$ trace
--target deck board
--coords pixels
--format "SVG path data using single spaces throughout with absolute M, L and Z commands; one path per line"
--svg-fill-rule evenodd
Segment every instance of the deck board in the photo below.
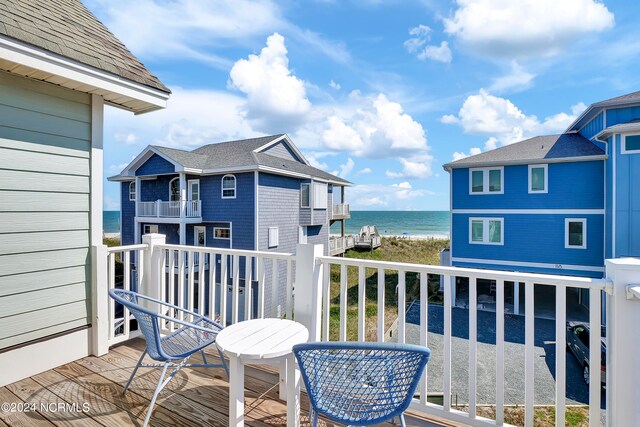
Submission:
M 126 394 L 122 394 L 123 388 L 145 345 L 143 339 L 136 339 L 112 348 L 108 354 L 101 357 L 90 356 L 0 388 L 0 402 L 23 402 L 77 404 L 89 403 L 90 411 L 39 411 L 32 413 L 9 413 L 0 411 L 0 427 L 62 427 L 141 426 L 160 373 L 159 369 L 141 368 Z M 160 394 L 151 419 L 151 425 L 165 427 L 227 426 L 229 388 L 224 369 L 186 368 L 179 372 Z M 286 426 L 286 403 L 278 399 L 277 370 L 266 367 L 248 367 L 245 372 L 245 425 L 252 427 Z M 409 415 L 407 419 L 409 426 L 437 427 L 454 425 L 449 423 L 433 422 L 425 418 L 416 418 Z M 301 398 L 301 421 L 303 426 L 308 425 L 309 400 L 303 392 Z M 214 348 L 206 351 L 208 363 L 219 363 L 218 355 Z M 335 426 L 330 422 L 321 422 L 321 426 Z M 194 356 L 198 362 L 200 356 Z

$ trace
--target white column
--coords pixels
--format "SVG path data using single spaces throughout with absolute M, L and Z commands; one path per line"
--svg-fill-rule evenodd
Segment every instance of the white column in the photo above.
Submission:
M 160 299 L 161 292 L 160 291 L 161 276 L 163 269 L 161 265 L 162 259 L 162 250 L 156 246 L 166 244 L 166 236 L 161 234 L 152 233 L 142 236 L 143 243 L 150 246 L 145 252 L 144 259 L 142 264 L 143 268 L 142 275 L 142 288 L 141 293 L 155 299 Z
M 141 200 L 141 178 L 137 176 L 136 175 L 135 182 L 135 192 L 136 190 L 135 197 L 135 213 L 134 217 L 138 217 L 138 207 Z
M 109 349 L 108 342 L 109 327 L 108 320 L 108 312 L 109 308 L 108 299 L 107 268 L 107 246 L 103 245 L 94 245 L 92 248 L 92 320 L 91 355 L 100 356 L 107 354 Z
M 514 298 L 513 296 L 514 306 L 513 313 L 516 314 L 520 314 L 519 290 L 520 289 L 519 282 L 514 282 L 513 288 L 514 292 Z
M 457 299 L 456 292 L 457 288 L 456 283 L 456 276 L 451 276 L 451 302 L 452 307 L 455 307 L 456 305 L 456 297 Z
M 180 216 L 182 222 L 185 218 L 186 209 L 187 193 L 187 188 L 186 175 L 183 173 L 179 173 L 179 180 L 180 202 Z
M 321 325 L 321 314 L 322 292 L 323 270 L 320 265 L 316 264 L 316 258 L 323 256 L 324 245 L 302 244 L 298 244 L 296 248 L 296 271 L 295 290 L 294 313 L 296 321 L 306 326 L 309 331 L 309 342 L 320 341 Z
M 607 388 L 606 403 L 607 426 L 640 426 L 640 369 L 638 369 L 638 360 L 640 353 L 640 342 L 637 329 L 640 324 L 640 300 L 631 292 L 627 292 L 629 285 L 640 286 L 640 259 L 634 258 L 606 260 L 606 278 L 613 282 L 612 294 L 607 296 L 607 327 L 606 384 Z

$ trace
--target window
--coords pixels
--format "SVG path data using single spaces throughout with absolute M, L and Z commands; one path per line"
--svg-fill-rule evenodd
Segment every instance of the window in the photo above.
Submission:
M 150 224 L 144 224 L 143 227 L 143 234 L 159 233 L 158 232 L 158 225 Z
M 528 170 L 528 193 L 548 193 L 548 165 L 544 164 L 545 165 L 529 165 Z
M 310 184 L 308 183 L 303 183 L 301 184 L 300 197 L 300 206 L 303 208 L 309 208 L 310 206 Z
M 268 230 L 268 247 L 271 248 L 277 247 L 279 243 L 279 231 L 278 227 L 269 227 Z
M 469 244 L 479 244 L 504 245 L 504 228 L 503 224 L 504 220 L 503 218 L 469 218 Z
M 180 197 L 179 178 L 175 178 L 170 181 L 169 186 L 169 201 L 180 201 Z
M 206 227 L 204 226 L 195 226 L 194 229 L 194 246 L 202 247 L 206 246 Z
M 587 220 L 583 218 L 566 218 L 565 221 L 565 248 L 586 249 L 586 234 Z
M 236 198 L 236 179 L 234 175 L 225 175 L 222 179 L 222 198 Z
M 199 184 L 199 180 L 189 180 L 188 182 L 189 194 L 189 198 L 188 200 L 192 201 L 196 201 L 200 199 L 199 194 L 200 187 Z
M 214 238 L 219 239 L 225 239 L 230 240 L 231 238 L 231 229 L 229 228 L 214 228 Z
M 314 182 L 314 193 L 313 198 L 314 208 L 319 209 L 327 209 L 328 201 L 328 186 L 326 183 L 322 183 Z
M 622 153 L 627 154 L 640 153 L 640 133 L 635 135 L 623 135 Z
M 136 199 L 136 185 L 135 181 L 134 181 L 129 184 L 129 201 L 135 201 Z
M 497 168 L 492 168 L 470 169 L 469 182 L 470 194 L 503 194 L 503 170 L 502 166 Z

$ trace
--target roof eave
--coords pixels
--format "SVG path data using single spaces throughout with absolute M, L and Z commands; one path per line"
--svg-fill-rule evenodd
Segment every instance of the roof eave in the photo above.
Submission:
M 500 161 L 472 163 L 464 163 L 460 164 L 450 163 L 443 165 L 444 169 L 449 172 L 453 169 L 467 169 L 485 167 L 500 166 L 523 165 L 534 164 L 557 163 L 579 162 L 605 160 L 609 157 L 605 154 L 601 155 L 579 156 L 545 159 L 522 159 L 507 161 Z
M 0 56 L 3 60 L 0 69 L 26 77 L 51 83 L 81 92 L 100 95 L 104 98 L 105 102 L 123 109 L 139 114 L 166 108 L 170 93 L 135 82 L 78 62 L 61 55 L 39 48 L 0 34 Z

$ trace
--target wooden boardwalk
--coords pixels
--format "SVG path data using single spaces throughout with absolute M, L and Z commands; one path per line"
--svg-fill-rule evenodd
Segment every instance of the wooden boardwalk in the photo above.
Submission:
M 100 357 L 88 357 L 0 388 L 0 403 L 4 404 L 0 412 L 0 426 L 59 426 L 63 427 L 141 426 L 150 400 L 158 379 L 160 369 L 141 369 L 126 394 L 122 394 L 123 387 L 144 348 L 144 341 L 137 339 L 111 349 L 107 355 Z M 185 368 L 178 373 L 161 393 L 151 419 L 151 426 L 228 426 L 228 383 L 223 369 Z M 261 368 L 247 367 L 245 382 L 245 424 L 249 426 L 286 426 L 286 403 L 278 399 L 277 373 Z M 410 426 L 450 426 L 454 424 L 433 421 L 409 415 L 406 420 Z M 308 401 L 306 394 L 302 393 L 301 425 L 308 425 Z M 6 403 L 21 411 L 7 411 Z M 208 350 L 213 361 L 217 355 L 215 351 Z M 319 424 L 332 427 L 332 422 Z

